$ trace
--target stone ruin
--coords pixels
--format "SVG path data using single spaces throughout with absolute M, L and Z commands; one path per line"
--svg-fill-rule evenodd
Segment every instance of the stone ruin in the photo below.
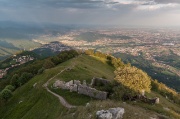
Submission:
M 58 88 L 59 88 L 71 91 L 72 93 L 72 91 L 76 92 L 80 94 L 82 94 L 98 99 L 103 100 L 107 99 L 107 94 L 109 93 L 102 91 L 100 91 L 87 85 L 85 79 L 81 85 L 81 82 L 78 80 L 72 80 L 68 82 L 57 80 L 53 85 L 53 87 Z
M 95 76 L 92 80 L 90 85 L 92 86 L 96 86 L 97 84 L 98 83 L 102 83 L 100 84 L 106 85 L 110 84 L 110 81 L 102 78 L 95 78 Z
M 133 98 L 129 100 L 134 101 L 138 100 L 149 104 L 159 104 L 160 100 L 158 97 L 150 98 L 147 97 L 143 95 L 137 95 L 133 97 L 131 97 Z

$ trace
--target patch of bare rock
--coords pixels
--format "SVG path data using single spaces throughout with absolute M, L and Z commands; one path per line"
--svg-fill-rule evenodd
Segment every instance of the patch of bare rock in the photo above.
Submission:
M 125 114 L 124 108 L 117 107 L 119 108 L 111 108 L 107 110 L 101 110 L 96 112 L 96 115 L 97 119 L 122 119 L 123 117 L 124 112 Z

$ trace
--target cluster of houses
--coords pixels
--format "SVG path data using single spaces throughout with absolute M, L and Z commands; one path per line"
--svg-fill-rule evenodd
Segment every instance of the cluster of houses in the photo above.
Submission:
M 23 64 L 30 61 L 34 60 L 34 57 L 32 57 L 29 55 L 25 56 L 21 56 L 17 58 L 14 58 L 12 59 L 16 61 L 16 63 Z
M 89 86 L 87 85 L 85 79 L 81 85 L 81 82 L 78 80 L 72 80 L 68 82 L 64 82 L 64 81 L 57 80 L 53 85 L 54 88 L 59 88 L 69 90 L 71 92 L 78 92 L 76 93 L 87 95 L 87 96 L 102 100 L 108 99 L 107 98 L 108 93 L 103 91 L 100 91 L 96 89 L 91 87 L 91 85 Z
M 71 50 L 72 48 L 63 44 L 58 41 L 55 41 L 51 42 L 48 44 L 46 44 L 42 46 L 40 46 L 42 47 L 37 49 L 49 49 L 54 52 L 59 52 Z
M 15 64 L 11 64 L 11 67 L 9 67 L 5 69 L 0 69 L 0 79 L 2 79 L 7 73 L 7 72 L 10 68 L 18 66 L 28 62 L 34 60 L 34 57 L 32 57 L 29 55 L 17 57 L 16 56 L 15 54 L 13 59 L 15 62 Z
M 0 69 L 0 79 L 4 77 L 7 73 L 7 69 L 3 70 L 5 69 Z

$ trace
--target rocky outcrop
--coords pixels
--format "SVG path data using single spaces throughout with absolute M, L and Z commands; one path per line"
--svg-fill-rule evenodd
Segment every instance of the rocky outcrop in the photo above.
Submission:
M 122 119 L 123 117 L 124 111 L 125 113 L 124 108 L 117 107 L 119 108 L 110 108 L 109 110 L 105 110 L 97 111 L 96 113 L 97 119 Z
M 123 117 L 124 112 L 124 108 L 117 107 L 119 108 L 110 108 L 109 110 L 113 117 L 111 118 L 114 119 L 122 119 Z
M 100 110 L 102 111 L 97 111 L 96 115 L 97 117 L 97 119 L 112 119 L 112 115 L 108 110 L 104 111 L 106 110 Z

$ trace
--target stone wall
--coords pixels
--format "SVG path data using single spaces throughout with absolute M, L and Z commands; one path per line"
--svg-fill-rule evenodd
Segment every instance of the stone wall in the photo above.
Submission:
M 81 94 L 87 95 L 94 98 L 104 100 L 107 98 L 107 92 L 100 91 L 95 89 L 96 88 L 87 87 L 89 86 L 79 85 L 78 88 L 78 93 Z
M 71 87 L 74 86 L 73 81 L 67 82 L 67 83 L 63 81 L 57 80 L 53 85 L 53 87 L 58 88 L 69 90 L 70 90 Z
M 135 101 L 138 100 L 142 101 L 146 103 L 153 104 L 159 104 L 159 100 L 160 101 L 158 97 L 153 98 L 149 98 L 143 95 L 137 95 L 133 97 L 132 97 L 131 101 Z
M 74 92 L 72 91 L 77 92 L 78 92 L 78 85 L 74 84 L 74 85 L 70 87 L 70 92 Z
M 99 83 L 104 84 L 102 85 L 106 85 L 110 84 L 110 81 L 102 78 L 93 78 L 91 82 L 91 86 L 95 86 Z
M 82 83 L 78 80 L 74 80 L 74 84 L 79 85 Z
M 72 91 L 77 92 L 80 94 L 83 94 L 97 99 L 104 100 L 107 98 L 107 94 L 109 93 L 101 91 L 94 89 L 96 88 L 92 88 L 88 86 L 87 86 L 85 81 L 84 80 L 82 85 L 81 82 L 77 80 L 72 81 L 74 80 L 72 80 L 68 82 L 64 82 L 64 81 L 57 80 L 53 85 L 53 87 L 58 88 L 69 90 L 72 92 Z

